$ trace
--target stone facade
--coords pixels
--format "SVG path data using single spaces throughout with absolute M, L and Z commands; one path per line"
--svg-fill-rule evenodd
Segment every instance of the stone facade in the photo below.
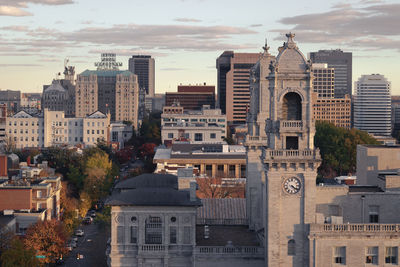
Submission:
M 382 266 L 397 265 L 399 261 L 398 257 L 400 220 L 398 206 L 400 183 L 400 177 L 396 168 L 400 168 L 396 162 L 398 151 L 397 147 L 376 148 L 359 146 L 357 150 L 357 179 L 362 185 L 324 185 L 316 186 L 317 169 L 321 161 L 318 149 L 314 147 L 314 137 L 315 133 L 312 104 L 312 86 L 311 63 L 306 60 L 293 41 L 294 34 L 287 34 L 288 40 L 279 50 L 279 54 L 275 59 L 269 55 L 267 44 L 262 57 L 252 70 L 251 103 L 248 119 L 248 134 L 245 144 L 247 151 L 247 211 L 250 229 L 254 229 L 264 241 L 265 266 L 283 266 L 364 266 L 377 265 Z

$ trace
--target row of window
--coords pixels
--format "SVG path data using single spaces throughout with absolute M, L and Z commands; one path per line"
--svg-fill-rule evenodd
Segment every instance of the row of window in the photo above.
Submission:
M 365 248 L 364 262 L 371 265 L 379 265 L 380 260 L 379 257 L 379 247 L 377 246 L 371 246 Z M 398 260 L 398 247 L 385 247 L 383 263 L 388 264 L 396 264 L 397 266 Z M 335 263 L 341 265 L 346 265 L 346 247 L 344 246 L 340 246 L 338 247 L 334 247 L 333 250 L 333 263 Z
M 203 141 L 203 133 L 195 133 L 194 136 L 195 141 Z M 190 138 L 190 134 L 188 133 L 184 133 L 182 137 L 186 139 L 188 139 Z M 216 139 L 216 133 L 210 133 L 210 139 Z M 168 139 L 173 139 L 174 137 L 174 133 L 168 133 Z

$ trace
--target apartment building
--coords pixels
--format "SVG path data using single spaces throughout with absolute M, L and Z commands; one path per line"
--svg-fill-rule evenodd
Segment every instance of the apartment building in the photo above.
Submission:
M 215 86 L 208 85 L 204 84 L 205 85 L 179 85 L 176 92 L 166 92 L 165 97 L 165 106 L 171 106 L 178 103 L 186 110 L 201 110 L 203 105 L 208 105 L 212 108 L 215 108 Z

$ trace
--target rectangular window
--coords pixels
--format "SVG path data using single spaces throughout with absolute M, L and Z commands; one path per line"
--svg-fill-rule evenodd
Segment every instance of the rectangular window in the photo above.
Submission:
M 337 264 L 346 265 L 346 248 L 345 246 L 341 246 L 339 247 L 334 247 L 334 249 L 333 254 L 334 252 L 333 258 L 333 262 Z
M 173 133 L 168 133 L 168 138 L 172 139 L 173 137 Z
M 374 265 L 378 265 L 378 247 L 367 247 L 366 250 L 366 263 L 368 263 Z
M 123 243 L 124 241 L 124 227 L 122 226 L 117 226 L 117 243 Z
M 177 242 L 177 231 L 176 226 L 170 226 L 170 244 L 176 244 Z
M 372 223 L 379 223 L 379 206 L 374 205 L 370 205 L 372 206 L 369 206 L 369 222 Z
M 37 198 L 41 198 L 42 196 L 42 191 L 38 190 L 37 193 Z
M 183 237 L 183 243 L 186 244 L 191 244 L 191 227 L 189 226 L 185 226 L 183 230 L 184 230 Z
M 145 243 L 148 244 L 162 244 L 162 222 L 160 217 L 154 217 L 150 216 L 146 219 L 145 226 Z
M 195 141 L 203 141 L 203 137 L 202 133 L 195 133 Z
M 215 139 L 216 138 L 216 134 L 214 133 L 210 133 L 210 139 Z
M 398 251 L 398 247 L 386 247 L 385 250 L 385 263 L 396 264 L 397 264 Z
M 137 242 L 137 226 L 133 226 L 129 227 L 131 228 L 131 241 L 130 241 L 131 243 L 136 244 Z

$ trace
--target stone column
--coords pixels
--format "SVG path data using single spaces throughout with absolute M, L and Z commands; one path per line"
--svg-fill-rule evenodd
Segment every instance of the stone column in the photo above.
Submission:
M 237 178 L 241 178 L 240 175 L 241 177 L 240 172 L 240 164 L 235 164 L 235 177 Z
M 228 177 L 228 173 L 229 169 L 228 167 L 229 165 L 228 164 L 224 164 L 223 173 L 224 171 L 224 176 L 227 177 Z
M 217 164 L 212 164 L 212 177 L 216 177 L 217 171 Z
M 200 174 L 204 174 L 205 172 L 205 165 L 206 164 L 202 163 L 200 165 Z

